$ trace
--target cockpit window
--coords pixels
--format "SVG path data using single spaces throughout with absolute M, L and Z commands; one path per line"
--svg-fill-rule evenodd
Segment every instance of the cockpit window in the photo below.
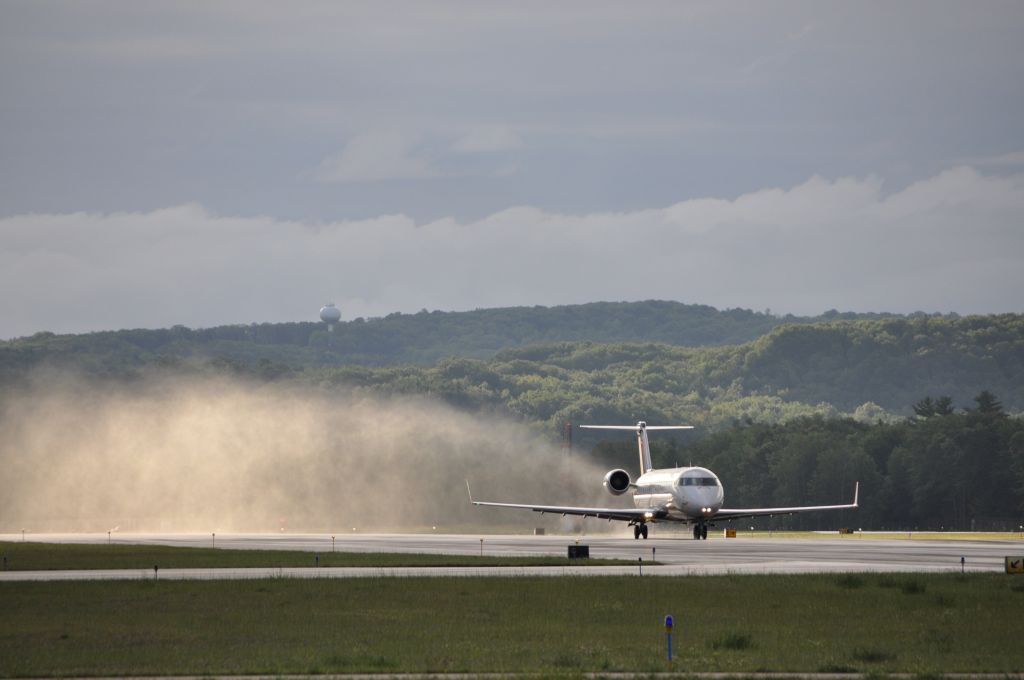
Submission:
M 718 480 L 713 477 L 684 477 L 679 479 L 679 486 L 718 486 Z

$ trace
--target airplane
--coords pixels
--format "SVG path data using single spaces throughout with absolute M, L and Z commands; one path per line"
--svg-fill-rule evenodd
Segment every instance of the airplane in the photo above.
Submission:
M 787 515 L 805 512 L 850 509 L 858 508 L 859 482 L 855 483 L 854 497 L 852 504 L 836 505 L 733 509 L 723 507 L 724 493 L 721 481 L 712 471 L 702 467 L 690 467 L 653 470 L 647 431 L 693 429 L 693 426 L 649 426 L 643 420 L 634 425 L 580 425 L 585 429 L 628 430 L 634 431 L 638 441 L 640 464 L 640 475 L 634 483 L 625 469 L 613 469 L 606 474 L 603 484 L 612 495 L 619 496 L 633 488 L 634 508 L 605 508 L 537 505 L 474 501 L 467 481 L 471 504 L 482 506 L 528 509 L 538 512 L 588 516 L 628 522 L 634 528 L 634 539 L 648 538 L 648 524 L 658 522 L 681 522 L 693 526 L 693 539 L 706 541 L 708 526 L 715 522 L 762 516 Z

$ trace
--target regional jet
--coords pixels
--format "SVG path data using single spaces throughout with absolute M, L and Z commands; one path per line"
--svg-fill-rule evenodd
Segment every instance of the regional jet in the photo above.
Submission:
M 647 432 L 654 430 L 686 430 L 693 426 L 648 426 L 643 420 L 634 426 L 582 425 L 581 428 L 634 431 L 638 441 L 640 464 L 640 474 L 634 483 L 626 469 L 609 470 L 604 479 L 604 486 L 612 495 L 619 496 L 632 489 L 634 508 L 607 508 L 537 505 L 473 501 L 470 490 L 470 499 L 473 505 L 528 509 L 542 513 L 587 516 L 628 522 L 634 529 L 634 539 L 648 538 L 648 524 L 656 522 L 681 522 L 693 526 L 693 538 L 706 540 L 708 527 L 716 522 L 752 517 L 784 515 L 806 512 L 851 509 L 858 508 L 859 482 L 855 483 L 854 498 L 851 504 L 837 505 L 760 508 L 725 508 L 723 487 L 718 477 L 711 471 L 702 467 L 689 467 L 669 469 L 653 469 Z

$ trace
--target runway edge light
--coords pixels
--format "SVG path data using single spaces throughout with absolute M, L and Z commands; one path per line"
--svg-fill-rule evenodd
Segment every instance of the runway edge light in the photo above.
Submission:
M 672 640 L 673 618 L 671 615 L 665 615 L 664 624 L 666 636 L 667 650 L 667 658 L 670 663 L 672 660 Z

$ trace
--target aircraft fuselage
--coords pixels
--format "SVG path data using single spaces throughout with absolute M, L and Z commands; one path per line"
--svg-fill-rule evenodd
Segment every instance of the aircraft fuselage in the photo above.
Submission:
M 651 508 L 665 511 L 670 519 L 683 520 L 711 519 L 724 502 L 724 492 L 720 481 L 716 475 L 708 469 L 700 467 L 685 467 L 687 468 L 651 470 L 643 474 L 636 480 L 633 496 L 634 505 L 638 508 Z

